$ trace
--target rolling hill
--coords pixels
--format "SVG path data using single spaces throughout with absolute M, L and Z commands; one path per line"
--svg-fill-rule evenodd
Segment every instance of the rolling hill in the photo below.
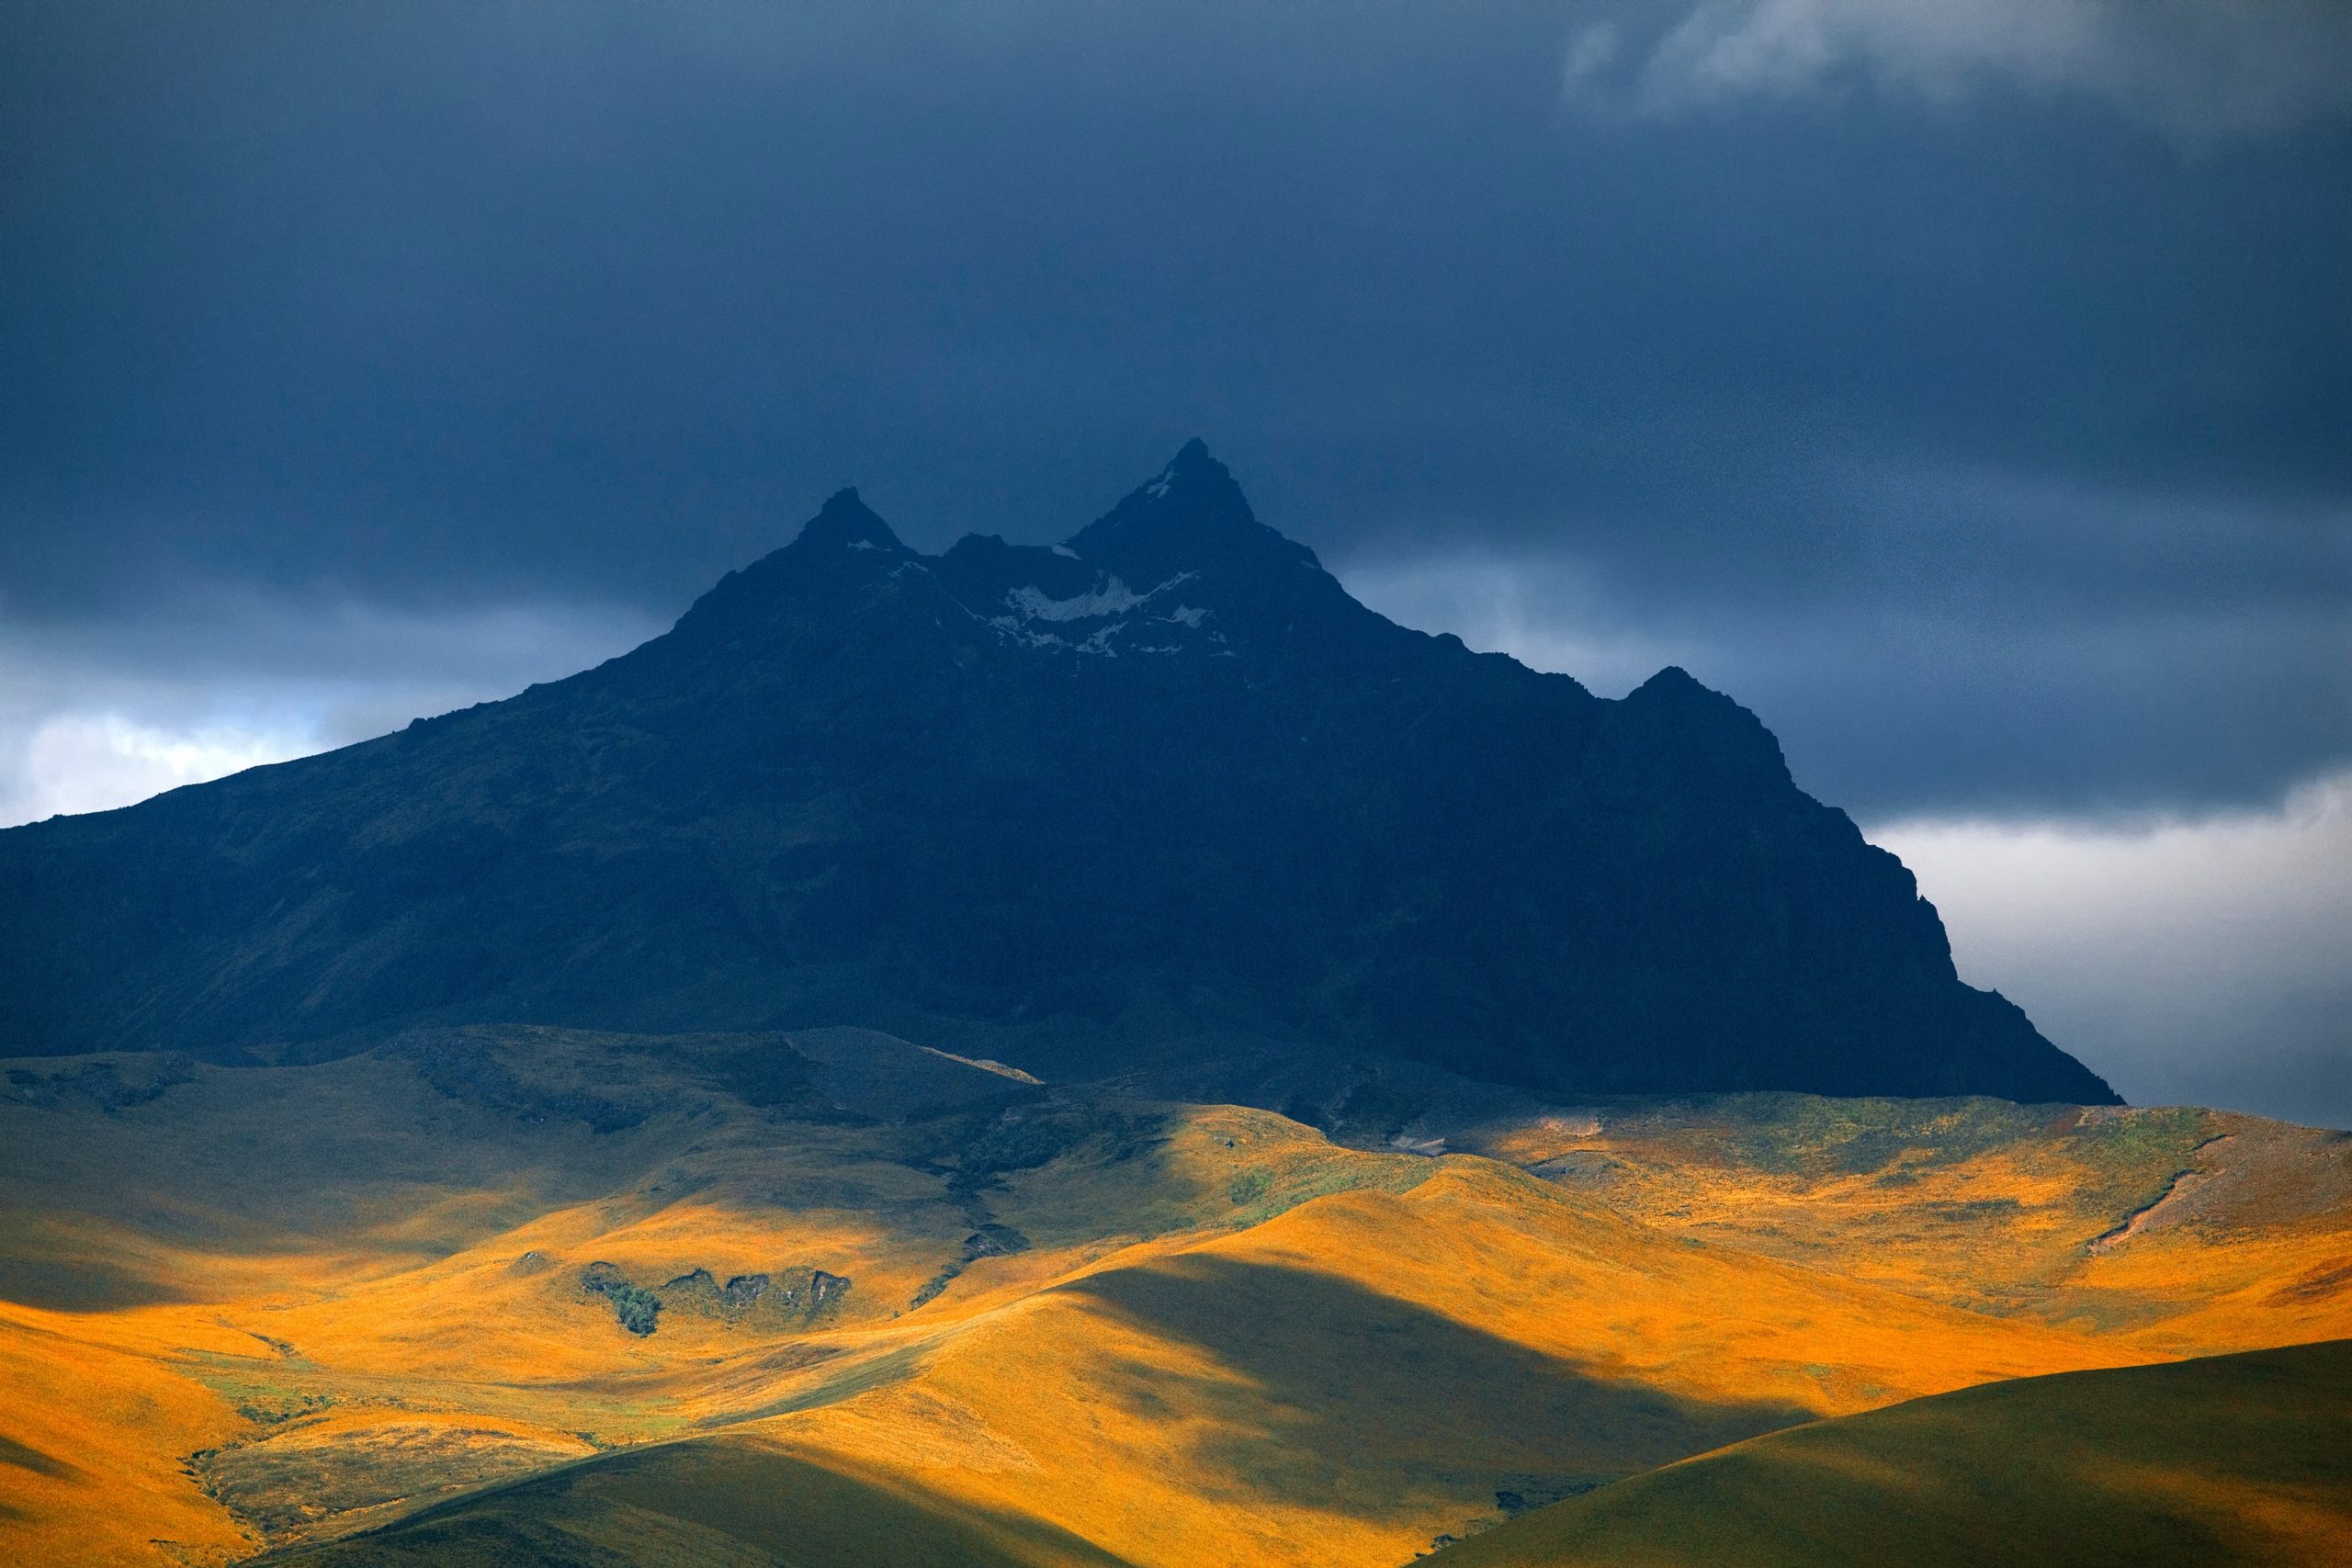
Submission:
M 1825 1568 L 1890 1563 L 1941 1568 L 1993 1562 L 2064 1568 L 2104 1563 L 2202 1568 L 2215 1564 L 2341 1564 L 2352 1534 L 2352 1342 L 2337 1341 L 2148 1367 L 2081 1372 L 1999 1382 L 1779 1432 L 1531 1513 L 1430 1559 L 1433 1568 Z

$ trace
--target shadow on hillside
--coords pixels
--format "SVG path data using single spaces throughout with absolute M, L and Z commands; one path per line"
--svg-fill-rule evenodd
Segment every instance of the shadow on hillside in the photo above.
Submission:
M 84 1473 L 78 1466 L 5 1436 L 0 1436 L 0 1462 L 50 1478 L 69 1479 Z
M 85 1473 L 79 1467 L 5 1436 L 0 1436 L 0 1465 L 9 1465 L 41 1476 L 58 1479 L 74 1479 Z M 34 1516 L 0 1497 L 0 1521 L 17 1522 L 29 1521 Z
M 428 1508 L 379 1530 L 257 1560 L 348 1568 L 415 1563 L 439 1568 L 610 1568 L 787 1562 L 800 1568 L 1128 1568 L 1125 1562 L 1046 1522 L 918 1495 L 812 1463 L 764 1439 L 714 1437 L 611 1454 Z
M 186 1290 L 138 1269 L 79 1256 L 47 1259 L 0 1256 L 0 1300 L 47 1311 L 77 1314 L 95 1314 L 147 1306 L 180 1303 L 194 1299 Z
M 1987 1383 L 1792 1430 L 1524 1518 L 1476 1542 L 1458 1561 L 1488 1568 L 1591 1568 L 1625 1563 L 1718 1568 L 1843 1568 L 1896 1562 L 1910 1568 L 2075 1568 L 2087 1562 L 2148 1568 L 2341 1564 L 2352 1507 L 2352 1341 L 2143 1366 L 2101 1369 Z
M 1192 1254 L 1144 1267 L 1106 1271 L 1062 1288 L 1111 1309 L 1155 1336 L 1193 1345 L 1233 1375 L 1229 1381 L 1206 1381 L 1130 1361 L 1110 1373 L 1104 1389 L 1146 1419 L 1189 1408 L 1208 1414 L 1215 1426 L 1195 1450 L 1204 1486 L 1238 1485 L 1283 1501 L 1365 1518 L 1398 1517 L 1408 1506 L 1404 1490 L 1434 1483 L 1475 1495 L 1524 1479 L 1549 1478 L 1562 1495 L 1815 1417 L 1798 1406 L 1756 1403 L 1713 1403 L 1676 1396 L 1632 1381 L 1606 1378 L 1414 1304 L 1314 1270 Z

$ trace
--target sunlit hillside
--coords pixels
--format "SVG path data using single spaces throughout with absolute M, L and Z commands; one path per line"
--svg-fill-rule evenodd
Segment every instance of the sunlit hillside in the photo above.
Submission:
M 266 1550 L 349 1562 L 919 1562 L 1393 1564 L 1534 1509 L 1761 1435 L 2002 1380 L 2352 1335 L 2352 1215 L 2345 1138 L 2216 1113 L 1767 1097 L 1570 1105 L 1486 1094 L 1334 1121 L 1340 1141 L 1273 1111 L 1057 1084 L 864 1032 L 650 1038 L 516 1030 L 417 1034 L 334 1063 L 230 1069 L 145 1055 L 11 1063 L 0 1108 L 0 1558 L 48 1562 L 229 1562 Z

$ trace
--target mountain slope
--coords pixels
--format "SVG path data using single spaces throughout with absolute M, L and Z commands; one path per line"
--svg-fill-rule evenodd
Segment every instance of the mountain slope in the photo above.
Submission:
M 23 1054 L 173 1046 L 222 1058 L 330 1054 L 412 1023 L 511 1021 L 663 1031 L 863 1024 L 1078 1077 L 1164 1057 L 1203 1036 L 1318 1041 L 1418 1058 L 1482 1078 L 1589 1091 L 1770 1089 L 2107 1102 L 2107 1085 L 2044 1041 L 2013 1005 L 1957 980 L 1939 922 L 1900 864 L 1792 784 L 1772 737 L 1746 710 L 1669 669 L 1622 701 L 1394 625 L 1352 602 L 1309 552 L 1259 523 L 1227 473 L 1196 443 L 1107 515 L 1051 549 L 969 537 L 936 558 L 908 550 L 851 491 L 834 497 L 793 544 L 720 582 L 662 637 L 595 670 L 358 746 L 180 791 L 129 809 L 0 832 L 0 1049 Z
M 1434 1557 L 1434 1568 L 1832 1568 L 1899 1562 L 1911 1568 L 2113 1564 L 2340 1564 L 2352 1532 L 2352 1342 L 2337 1341 L 2170 1364 L 2067 1373 L 1989 1384 L 1767 1436 L 1521 1517 Z

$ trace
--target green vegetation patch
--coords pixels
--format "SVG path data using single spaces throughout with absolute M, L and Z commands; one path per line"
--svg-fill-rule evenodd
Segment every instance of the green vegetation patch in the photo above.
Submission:
M 584 1291 L 603 1296 L 609 1303 L 620 1325 L 631 1334 L 642 1337 L 654 1334 L 662 1302 L 656 1292 L 631 1283 L 614 1264 L 600 1261 L 590 1264 L 583 1271 L 581 1283 Z
M 1343 1192 L 1363 1190 L 1399 1194 L 1419 1185 L 1436 1172 L 1437 1162 L 1419 1156 L 1377 1156 L 1332 1149 L 1330 1158 L 1308 1155 L 1296 1156 L 1275 1166 L 1238 1175 L 1227 1190 L 1237 1204 L 1233 1223 L 1244 1228 L 1265 1222 L 1314 1199 Z
M 1982 1098 L 1938 1100 L 1840 1099 L 1799 1094 L 1755 1093 L 1668 1102 L 1631 1102 L 1614 1122 L 1620 1128 L 1649 1122 L 1669 1127 L 1697 1123 L 1717 1130 L 1724 1163 L 1782 1176 L 1877 1175 L 1903 1161 L 1932 1166 L 1957 1164 L 2052 1132 L 2052 1110 Z

